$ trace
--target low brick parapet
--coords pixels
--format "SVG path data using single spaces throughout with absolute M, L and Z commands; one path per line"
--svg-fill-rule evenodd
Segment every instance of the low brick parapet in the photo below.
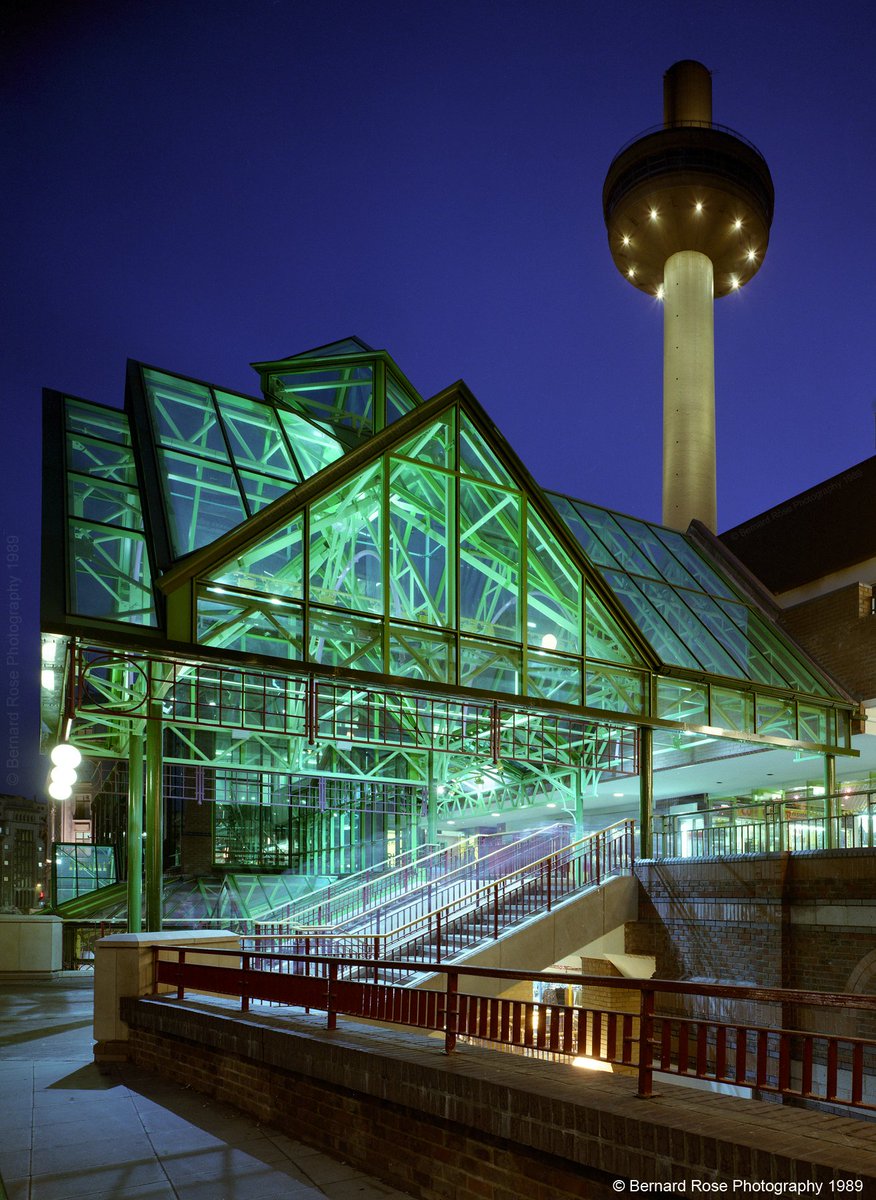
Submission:
M 238 1107 L 300 1139 L 348 1161 L 423 1200 L 597 1200 L 615 1194 L 614 1181 L 687 1182 L 686 1194 L 697 1192 L 697 1183 L 727 1183 L 730 1196 L 734 1180 L 821 1183 L 826 1195 L 833 1180 L 863 1180 L 862 1196 L 876 1195 L 876 1126 L 870 1122 L 667 1085 L 653 1100 L 637 1099 L 632 1079 L 470 1046 L 446 1057 L 439 1042 L 427 1036 L 344 1023 L 335 1031 L 325 1030 L 322 1016 L 238 1014 L 204 1002 L 123 999 L 121 1016 L 129 1028 L 129 1053 L 135 1062 Z

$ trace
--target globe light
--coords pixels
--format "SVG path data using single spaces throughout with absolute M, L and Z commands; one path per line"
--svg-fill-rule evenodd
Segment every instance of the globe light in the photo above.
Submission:
M 80 751 L 74 746 L 68 743 L 63 743 L 54 747 L 50 755 L 52 763 L 56 766 L 65 766 L 75 769 L 81 763 L 82 757 Z
M 72 794 L 72 789 L 67 785 L 56 782 L 52 782 L 49 786 L 48 791 L 50 797 L 56 800 L 67 800 Z
M 77 780 L 77 772 L 70 766 L 62 765 L 53 767 L 50 776 L 50 781 L 55 784 L 68 787 L 72 789 Z

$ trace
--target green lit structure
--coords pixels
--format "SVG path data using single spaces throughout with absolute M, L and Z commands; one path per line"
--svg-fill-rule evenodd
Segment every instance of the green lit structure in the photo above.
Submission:
M 145 845 L 147 929 L 161 925 L 163 869 L 338 875 L 402 854 L 439 833 L 489 827 L 524 811 L 544 820 L 547 806 L 587 827 L 589 796 L 615 779 L 638 777 L 642 848 L 647 854 L 654 770 L 771 746 L 823 756 L 829 781 L 835 756 L 850 754 L 853 704 L 775 624 L 714 537 L 695 522 L 684 534 L 541 489 L 462 382 L 424 401 L 389 356 L 353 338 L 285 359 L 257 364 L 262 395 L 246 396 L 135 362 L 129 364 L 124 411 L 51 392 L 45 394 L 43 641 L 44 722 L 48 742 L 73 741 L 100 776 L 99 840 L 126 847 L 128 877 L 138 877 Z M 136 890 L 129 889 L 131 927 L 139 928 Z

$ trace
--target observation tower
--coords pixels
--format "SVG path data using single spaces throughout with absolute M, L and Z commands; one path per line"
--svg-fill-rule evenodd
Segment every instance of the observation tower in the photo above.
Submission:
M 769 169 L 758 149 L 736 132 L 712 122 L 711 74 L 699 61 L 682 60 L 664 74 L 664 125 L 647 131 L 622 148 L 610 164 L 603 190 L 603 206 L 611 253 L 618 270 L 636 288 L 664 300 L 663 524 L 684 530 L 695 517 L 713 531 L 717 530 L 716 485 L 713 300 L 743 287 L 759 269 L 766 252 L 774 205 L 774 191 Z

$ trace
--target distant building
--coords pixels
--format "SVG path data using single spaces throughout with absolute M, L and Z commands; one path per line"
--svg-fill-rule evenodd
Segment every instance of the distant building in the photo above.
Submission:
M 45 900 L 48 869 L 46 857 L 47 821 L 47 804 L 16 795 L 0 794 L 0 911 L 16 910 L 26 913 L 41 906 Z

